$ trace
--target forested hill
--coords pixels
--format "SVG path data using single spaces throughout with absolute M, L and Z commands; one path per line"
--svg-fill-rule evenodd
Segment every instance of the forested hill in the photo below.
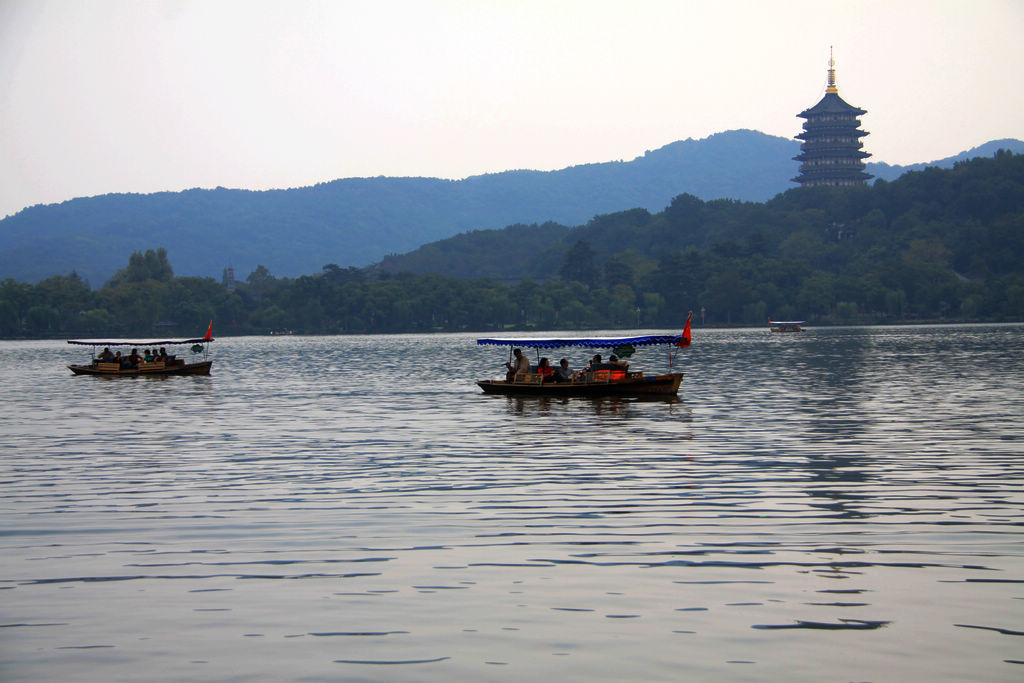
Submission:
M 702 199 L 728 198 L 749 201 L 764 201 L 793 186 L 789 179 L 797 173 L 798 142 L 749 130 L 735 130 L 702 139 L 675 142 L 627 162 L 610 162 L 582 165 L 551 172 L 513 171 L 472 177 L 459 181 L 424 178 L 349 178 L 303 188 L 259 192 L 223 189 L 141 194 L 112 194 L 29 208 L 0 221 L 0 277 L 31 282 L 74 271 L 98 288 L 135 252 L 164 246 L 179 275 L 217 276 L 229 265 L 243 278 L 261 263 L 275 276 L 295 276 L 318 271 L 326 263 L 363 266 L 444 238 L 471 230 L 498 229 L 511 224 L 551 221 L 575 226 L 599 215 L 636 207 L 659 212 L 676 196 L 685 192 Z M 900 167 L 868 167 L 882 179 L 896 176 Z M 1008 141 L 997 146 L 1024 151 L 1024 143 Z M 991 154 L 991 143 L 965 154 Z
M 408 254 L 390 256 L 379 265 L 384 272 L 434 273 L 459 278 L 490 278 L 512 282 L 524 279 L 545 280 L 559 276 L 590 285 L 637 281 L 685 252 L 693 263 L 731 259 L 738 273 L 770 260 L 820 269 L 833 277 L 848 274 L 858 277 L 882 269 L 897 270 L 917 261 L 964 280 L 980 281 L 1008 274 L 1024 275 L 1024 155 L 998 151 L 993 158 L 960 162 L 951 169 L 930 168 L 905 174 L 895 181 L 854 188 L 795 188 L 762 204 L 724 200 L 704 201 L 688 193 L 675 198 L 666 210 L 657 213 L 636 209 L 597 216 L 581 227 L 569 227 L 553 223 L 511 226 L 499 231 L 475 231 L 424 246 Z M 752 283 L 764 276 L 751 273 Z
M 77 276 L 52 276 L 35 285 L 0 280 L 0 337 L 141 337 L 194 335 L 214 319 L 220 335 L 258 334 L 280 329 L 309 334 L 636 328 L 678 329 L 688 310 L 697 311 L 703 325 L 764 324 L 767 319 L 806 319 L 815 324 L 888 323 L 914 321 L 1024 321 L 1024 156 L 1001 151 L 992 158 L 964 161 L 952 169 L 929 168 L 870 186 L 850 188 L 795 188 L 762 204 L 680 195 L 661 213 L 638 209 L 602 215 L 575 229 L 549 224 L 473 233 L 431 246 L 449 274 L 415 274 L 397 264 L 360 269 L 328 263 L 316 272 L 295 278 L 276 278 L 261 266 L 231 288 L 211 278 L 176 276 L 164 249 L 136 252 L 105 286 L 93 291 Z

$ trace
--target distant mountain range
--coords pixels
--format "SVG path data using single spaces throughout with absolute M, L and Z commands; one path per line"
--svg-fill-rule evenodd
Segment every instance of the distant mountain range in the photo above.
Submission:
M 176 275 L 220 276 L 224 267 L 233 267 L 239 279 L 263 264 L 275 277 L 319 273 L 325 264 L 360 267 L 463 232 L 547 222 L 578 226 L 596 215 L 640 207 L 661 212 L 676 195 L 688 193 L 705 200 L 722 198 L 761 202 L 796 186 L 789 179 L 797 175 L 799 142 L 750 130 L 733 130 L 698 140 L 677 141 L 629 161 L 586 164 L 549 172 L 518 170 L 475 176 L 457 181 L 429 178 L 349 178 L 288 190 L 255 191 L 220 189 L 145 194 L 111 194 L 31 207 L 0 221 L 0 278 L 32 283 L 74 270 L 96 288 L 127 263 L 130 252 L 165 247 Z M 1000 148 L 1024 154 L 1024 142 L 1013 139 L 993 141 L 950 158 L 908 166 L 868 164 L 870 174 L 891 181 L 906 172 L 930 166 L 950 167 L 959 160 L 991 155 Z

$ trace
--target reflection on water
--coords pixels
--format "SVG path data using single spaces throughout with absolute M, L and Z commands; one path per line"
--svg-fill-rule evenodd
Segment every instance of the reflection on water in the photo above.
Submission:
M 0 675 L 4 680 L 72 679 L 493 680 L 557 677 L 575 679 L 1013 680 L 1020 676 L 1024 403 L 1024 327 L 975 327 L 812 329 L 801 335 L 772 335 L 763 330 L 699 331 L 682 359 L 685 376 L 680 401 L 483 396 L 472 381 L 502 374 L 502 351 L 476 346 L 469 335 L 310 338 L 280 337 L 218 340 L 211 377 L 106 379 L 71 376 L 62 363 L 80 361 L 80 351 L 56 342 L 0 343 L 0 380 L 5 388 L 1 480 Z M 657 352 L 641 351 L 633 364 L 649 372 L 666 369 Z
M 633 412 L 631 406 L 638 403 L 658 403 L 664 405 L 681 404 L 681 399 L 677 396 L 617 397 L 590 398 L 584 397 L 506 396 L 493 394 L 484 396 L 486 399 L 505 402 L 508 413 L 518 415 L 530 414 L 541 415 L 551 415 L 553 410 L 555 415 L 563 415 L 575 410 L 591 410 L 595 415 L 616 414 L 628 415 Z

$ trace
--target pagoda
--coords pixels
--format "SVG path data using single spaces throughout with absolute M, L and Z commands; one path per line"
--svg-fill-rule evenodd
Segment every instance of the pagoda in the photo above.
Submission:
M 859 128 L 860 122 L 858 118 L 868 112 L 848 104 L 840 97 L 836 85 L 834 61 L 830 52 L 827 87 L 824 97 L 814 106 L 797 115 L 805 120 L 802 133 L 795 137 L 802 140 L 801 153 L 793 159 L 801 162 L 799 175 L 791 180 L 805 186 L 850 186 L 862 184 L 873 176 L 864 172 L 865 166 L 862 160 L 872 155 L 863 151 L 860 139 L 869 134 Z

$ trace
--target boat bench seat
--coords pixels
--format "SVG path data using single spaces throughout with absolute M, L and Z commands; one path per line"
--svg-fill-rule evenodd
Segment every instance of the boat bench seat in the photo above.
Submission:
M 514 381 L 515 383 L 526 384 L 541 384 L 543 381 L 543 376 L 538 373 L 528 373 L 520 372 L 515 374 Z
M 642 373 L 630 373 L 623 369 L 615 368 L 617 369 L 600 369 L 584 372 L 580 377 L 586 382 L 605 382 L 628 379 L 638 374 L 642 376 Z
M 98 362 L 96 365 L 97 369 L 103 371 L 115 371 L 120 369 L 120 365 L 115 362 Z
M 162 361 L 155 361 L 153 362 L 141 362 L 137 365 L 139 370 L 149 370 L 164 369 L 166 364 Z

